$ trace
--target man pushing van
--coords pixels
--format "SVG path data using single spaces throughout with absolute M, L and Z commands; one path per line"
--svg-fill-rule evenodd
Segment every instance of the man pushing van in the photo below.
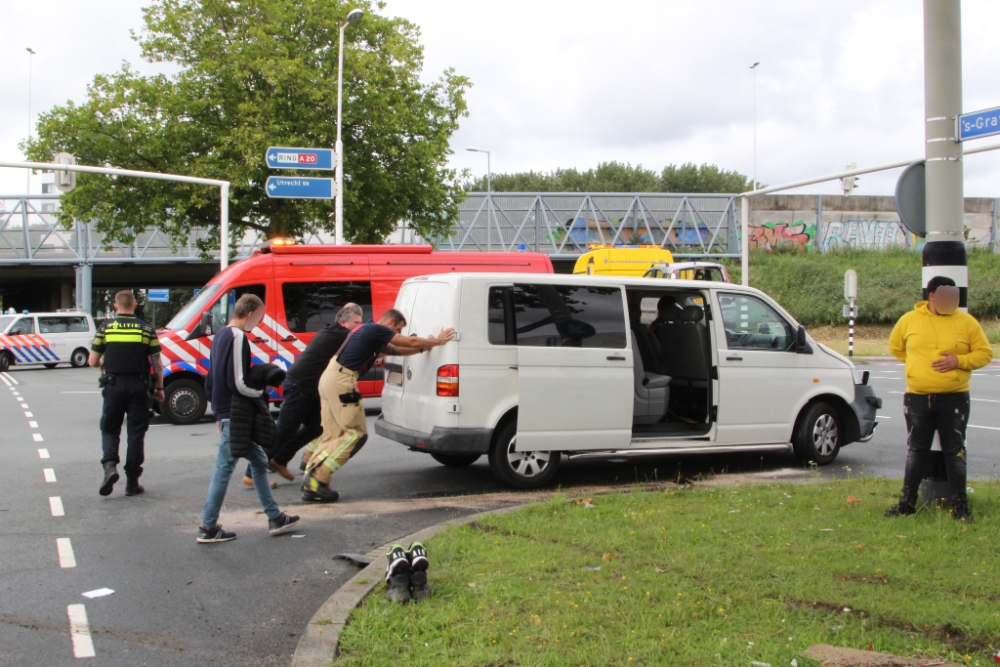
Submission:
M 382 354 L 406 356 L 420 353 L 446 343 L 453 338 L 455 331 L 450 328 L 442 329 L 438 337 L 401 336 L 400 332 L 406 324 L 406 319 L 398 310 L 390 309 L 377 322 L 369 322 L 351 332 L 320 378 L 319 385 L 322 418 L 323 436 L 308 462 L 304 480 L 302 500 L 314 502 L 335 502 L 340 495 L 329 487 L 330 478 L 368 440 L 364 407 L 357 380 L 370 370 Z

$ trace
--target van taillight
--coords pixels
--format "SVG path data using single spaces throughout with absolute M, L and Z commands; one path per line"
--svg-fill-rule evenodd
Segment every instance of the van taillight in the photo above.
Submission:
M 448 397 L 459 397 L 459 366 L 456 364 L 450 364 L 439 367 L 437 374 L 437 395 Z

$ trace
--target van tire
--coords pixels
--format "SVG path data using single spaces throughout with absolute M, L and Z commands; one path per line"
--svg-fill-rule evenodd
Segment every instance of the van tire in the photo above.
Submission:
M 52 369 L 56 368 L 58 364 L 56 363 L 46 363 L 42 365 L 47 369 Z
M 814 462 L 819 465 L 829 465 L 836 459 L 844 437 L 844 431 L 840 416 L 836 409 L 828 403 L 818 402 L 807 406 L 801 414 L 794 434 L 793 445 L 796 456 L 803 463 Z
M 5 372 L 9 370 L 11 363 L 11 357 L 9 353 L 4 352 L 0 352 L 0 372 Z
M 496 477 L 508 485 L 518 488 L 538 488 L 549 482 L 556 474 L 562 455 L 558 452 L 512 452 L 517 436 L 517 421 L 513 420 L 504 425 L 497 433 L 489 453 L 489 461 L 491 469 Z
M 166 386 L 164 399 L 159 406 L 160 413 L 167 422 L 180 425 L 197 423 L 205 414 L 207 407 L 207 399 L 202 383 L 189 379 L 179 379 Z
M 481 456 L 480 454 L 458 455 L 452 455 L 433 452 L 430 454 L 433 459 L 448 467 L 455 468 L 463 468 L 471 465 L 477 461 Z
M 70 363 L 73 368 L 81 368 L 87 366 L 89 357 L 89 354 L 87 350 L 83 348 L 78 348 L 71 354 Z

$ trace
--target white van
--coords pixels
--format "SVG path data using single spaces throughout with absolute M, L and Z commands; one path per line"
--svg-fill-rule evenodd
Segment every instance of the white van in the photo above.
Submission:
M 832 463 L 843 445 L 872 438 L 881 401 L 851 361 L 814 341 L 779 305 L 757 289 L 717 282 L 561 275 L 449 274 L 407 279 L 397 296 L 396 306 L 408 319 L 404 334 L 427 335 L 449 326 L 459 331 L 455 341 L 420 355 L 387 358 L 386 380 L 376 432 L 453 467 L 467 466 L 486 453 L 495 476 L 511 485 L 524 488 L 543 485 L 553 477 L 561 458 L 712 452 L 785 451 L 821 465 Z
M 77 368 L 86 366 L 90 348 L 96 333 L 93 317 L 83 312 L 59 312 L 0 315 L 0 372 L 8 370 L 11 365 L 43 364 L 46 368 L 53 368 L 63 361 Z

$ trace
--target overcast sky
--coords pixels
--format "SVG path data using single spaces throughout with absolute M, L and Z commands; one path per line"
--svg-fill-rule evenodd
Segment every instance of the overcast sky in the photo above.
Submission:
M 594 167 L 598 162 L 615 160 L 658 170 L 669 163 L 706 162 L 753 175 L 753 79 L 749 66 L 757 60 L 757 179 L 774 184 L 835 172 L 852 162 L 864 166 L 923 155 L 922 3 L 918 0 L 867 0 L 853 3 L 727 0 L 618 0 L 612 3 L 587 0 L 388 0 L 385 13 L 405 17 L 421 27 L 426 59 L 424 77 L 431 80 L 448 66 L 472 78 L 468 115 L 452 142 L 454 167 L 485 174 L 485 156 L 464 151 L 469 145 L 491 150 L 494 172 Z M 157 69 L 142 61 L 128 29 L 141 27 L 140 0 L 2 0 L 0 14 L 6 33 L 0 47 L 0 159 L 23 159 L 17 145 L 28 133 L 28 47 L 33 47 L 32 114 L 70 100 L 82 101 L 94 74 L 117 71 L 125 59 L 147 74 Z M 1000 1 L 963 1 L 964 109 L 970 111 L 1000 105 L 1000 39 Z M 965 162 L 966 196 L 1000 197 L 1000 153 L 972 155 Z M 857 194 L 891 194 L 899 171 L 862 177 Z M 24 172 L 0 168 L 0 194 L 20 194 L 25 188 Z M 838 193 L 839 183 L 806 187 L 802 192 Z M 32 191 L 38 192 L 40 177 L 33 178 Z

